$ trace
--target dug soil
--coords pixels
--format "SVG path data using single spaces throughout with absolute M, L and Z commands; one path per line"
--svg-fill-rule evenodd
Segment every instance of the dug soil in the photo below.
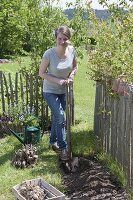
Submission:
M 126 200 L 128 199 L 127 194 L 125 188 L 121 186 L 121 185 L 117 178 L 113 175 L 111 173 L 108 169 L 95 159 L 91 157 L 87 158 L 81 158 L 83 157 L 79 158 L 79 166 L 78 170 L 74 173 L 68 172 L 66 168 L 63 166 L 61 166 L 63 170 L 63 183 L 65 186 L 66 194 L 67 200 L 76 200 L 74 199 L 81 200 Z

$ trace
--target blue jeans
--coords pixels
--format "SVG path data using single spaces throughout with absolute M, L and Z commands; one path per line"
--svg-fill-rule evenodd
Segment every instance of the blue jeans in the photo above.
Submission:
M 51 110 L 53 115 L 52 119 L 52 123 L 50 137 L 50 143 L 51 145 L 57 142 L 58 145 L 60 149 L 65 149 L 67 145 L 66 139 L 65 122 L 65 118 L 66 100 L 66 95 L 64 94 L 59 94 L 47 93 L 43 93 L 43 95 L 48 105 Z

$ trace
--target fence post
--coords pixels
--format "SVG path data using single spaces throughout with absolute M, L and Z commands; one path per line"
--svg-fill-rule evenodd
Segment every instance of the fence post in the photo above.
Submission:
M 1 101 L 2 105 L 2 112 L 5 112 L 5 107 L 4 94 L 3 81 L 2 74 L 3 74 L 1 70 L 0 73 L 0 77 L 1 91 L 1 99 L 2 103 Z

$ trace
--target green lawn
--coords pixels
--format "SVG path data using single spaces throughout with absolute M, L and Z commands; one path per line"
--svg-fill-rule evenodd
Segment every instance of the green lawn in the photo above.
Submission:
M 30 58 L 28 57 L 19 57 L 14 60 L 10 60 L 12 61 L 8 63 L 1 63 L 0 66 L 0 71 L 4 71 L 8 73 L 9 73 L 9 72 L 13 74 L 17 72 L 18 72 L 18 70 L 22 67 L 28 67 L 30 62 Z
M 85 56 L 83 60 L 79 62 L 78 67 L 78 72 L 76 76 L 75 77 L 74 91 L 75 97 L 75 120 L 77 120 L 81 123 L 83 124 L 83 128 L 86 124 L 86 128 L 92 129 L 93 127 L 93 118 L 94 112 L 95 86 L 95 82 L 91 80 L 89 80 L 89 77 L 87 73 L 88 69 L 88 63 L 89 65 L 88 59 L 86 53 Z

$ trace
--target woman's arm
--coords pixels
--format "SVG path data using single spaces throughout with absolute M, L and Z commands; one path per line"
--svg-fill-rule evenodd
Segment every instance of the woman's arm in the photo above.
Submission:
M 69 78 L 72 78 L 73 79 L 75 75 L 76 74 L 78 69 L 77 65 L 77 61 L 75 57 L 74 56 L 73 63 L 73 68 L 69 76 Z
M 77 72 L 78 68 L 77 65 L 77 61 L 75 57 L 74 56 L 73 63 L 73 67 L 71 73 L 70 73 L 68 78 L 72 79 L 72 81 L 74 77 Z
M 73 80 L 75 75 L 76 74 L 78 69 L 77 64 L 76 58 L 74 56 L 73 63 L 73 67 L 71 73 L 70 72 L 69 76 L 67 80 L 67 84 L 69 85 L 72 85 L 73 84 Z
M 39 76 L 43 79 L 45 79 L 51 82 L 56 83 L 60 85 L 66 84 L 66 80 L 62 79 L 60 79 L 47 73 L 47 69 L 49 65 L 49 60 L 47 60 L 43 58 L 40 65 L 39 72 Z

